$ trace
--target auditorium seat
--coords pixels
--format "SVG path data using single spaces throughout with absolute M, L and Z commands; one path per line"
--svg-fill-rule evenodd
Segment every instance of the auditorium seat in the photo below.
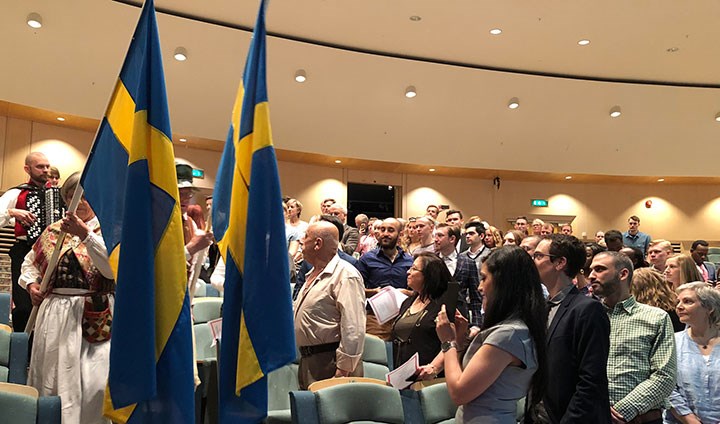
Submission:
M 10 332 L 5 329 L 0 329 L 0 382 L 6 382 L 20 384 L 26 384 L 27 380 L 28 354 L 28 334 L 21 332 Z
M 446 383 L 442 382 L 435 384 L 429 384 L 416 391 L 417 396 L 424 423 L 429 424 L 434 424 L 439 423 L 446 424 L 450 424 L 455 422 L 454 418 L 458 407 L 454 404 L 449 395 Z M 412 395 L 411 391 L 405 390 L 402 395 L 408 394 Z
M 10 308 L 11 297 L 9 293 L 0 293 L 0 324 L 9 324 Z
M 399 424 L 417 422 L 406 418 L 405 414 L 406 408 L 406 403 L 411 401 L 407 398 L 401 397 L 399 390 L 380 384 L 354 383 L 352 384 L 342 384 L 324 388 L 315 392 L 309 391 L 294 391 L 290 393 L 290 400 L 292 419 L 292 424 L 336 424 L 353 422 Z
M 3 424 L 61 424 L 61 401 L 59 396 L 40 397 L 37 390 L 33 387 L 9 383 L 0 383 L 0 411 L 2 411 L 2 420 Z
M 223 299 L 218 297 L 203 297 L 193 299 L 193 319 L 195 324 L 201 323 L 205 323 L 214 319 L 220 318 Z
M 362 357 L 363 365 L 363 373 L 364 377 L 374 378 L 385 381 L 386 379 L 386 374 L 390 371 L 388 353 L 385 341 L 373 335 L 366 335 Z
M 291 423 L 291 416 L 289 392 L 299 390 L 298 383 L 298 364 L 293 363 L 284 366 L 268 374 L 268 416 L 265 421 L 266 424 Z

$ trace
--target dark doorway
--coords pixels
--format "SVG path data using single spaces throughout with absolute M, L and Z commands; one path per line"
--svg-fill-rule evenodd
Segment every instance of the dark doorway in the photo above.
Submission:
M 348 183 L 348 212 L 347 221 L 349 225 L 354 226 L 355 218 L 358 214 L 363 213 L 369 217 L 386 218 L 395 216 L 395 203 L 396 189 L 394 186 L 371 184 Z

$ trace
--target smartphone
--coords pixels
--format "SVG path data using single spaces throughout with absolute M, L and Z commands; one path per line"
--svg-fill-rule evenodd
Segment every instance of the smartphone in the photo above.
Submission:
M 445 305 L 446 310 L 449 321 L 454 323 L 455 313 L 458 301 L 459 292 L 460 288 L 459 283 L 452 281 L 448 283 L 447 289 L 440 299 L 441 304 Z

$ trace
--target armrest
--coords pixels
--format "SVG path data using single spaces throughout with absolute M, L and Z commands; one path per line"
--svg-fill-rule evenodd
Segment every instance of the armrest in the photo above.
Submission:
M 307 391 L 290 391 L 290 404 L 292 424 L 319 424 L 318 412 L 314 393 Z

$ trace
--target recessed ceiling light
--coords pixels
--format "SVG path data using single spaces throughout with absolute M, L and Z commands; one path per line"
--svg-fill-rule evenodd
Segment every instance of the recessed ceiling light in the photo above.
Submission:
M 565 178 L 566 180 L 570 180 L 574 177 L 570 176 L 566 176 Z
M 715 120 L 719 122 L 720 122 L 720 112 L 718 112 L 715 116 Z
M 679 48 L 677 47 L 669 47 L 671 48 L 666 49 L 667 52 L 672 53 L 679 51 Z
M 174 58 L 178 61 L 183 61 L 187 60 L 187 50 L 183 47 L 179 47 L 175 49 L 174 54 Z
M 409 86 L 406 88 L 405 95 L 408 98 L 413 98 L 417 96 L 417 92 L 415 87 L 413 86 Z
M 56 120 L 58 121 L 63 122 L 67 119 L 63 117 L 57 117 Z
M 516 97 L 512 97 L 514 98 L 511 98 L 508 104 L 508 108 L 513 109 L 517 109 L 519 106 L 519 99 Z
M 38 13 L 32 12 L 34 13 L 30 13 L 27 17 L 27 25 L 28 25 L 33 28 L 37 29 L 42 27 L 42 18 Z
M 337 160 L 333 161 L 337 164 L 339 164 L 343 162 L 340 160 Z
M 299 83 L 302 83 L 306 81 L 307 77 L 305 70 L 301 69 L 299 69 L 295 74 L 295 81 Z
M 664 182 L 666 180 L 664 178 L 660 178 L 656 181 L 660 182 Z
M 421 17 L 417 15 L 410 16 L 410 20 L 415 22 L 420 21 L 421 21 L 422 18 Z
M 437 170 L 435 168 L 431 168 L 427 171 L 431 172 L 435 172 Z
M 590 44 L 590 40 L 584 39 L 580 39 L 577 44 L 581 46 L 585 46 Z
M 618 105 L 614 106 L 610 109 L 609 113 L 612 118 L 616 118 L 621 116 L 622 112 L 620 106 L 616 106 Z
M 502 30 L 498 28 L 494 28 L 489 31 L 491 35 L 500 35 L 502 32 Z
M 185 138 L 180 138 L 179 141 L 182 142 L 187 142 L 187 139 Z

